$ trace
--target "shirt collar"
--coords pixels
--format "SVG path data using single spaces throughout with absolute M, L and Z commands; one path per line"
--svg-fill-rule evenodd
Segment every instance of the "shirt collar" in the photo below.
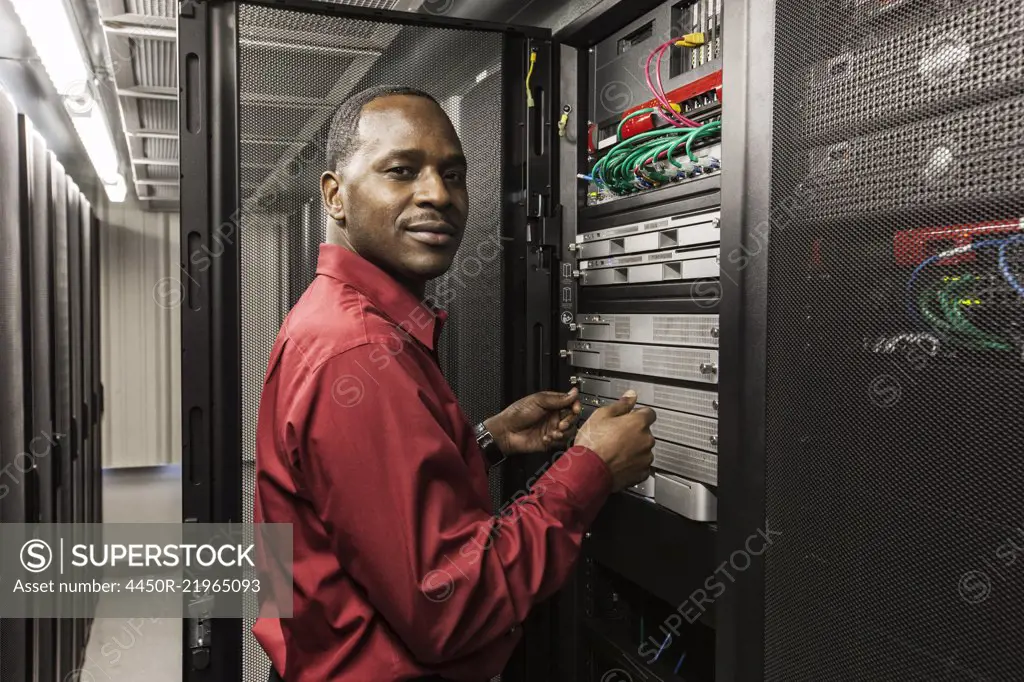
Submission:
M 440 334 L 447 317 L 447 312 L 427 300 L 421 300 L 381 268 L 353 251 L 339 245 L 322 243 L 319 248 L 317 273 L 350 285 L 367 297 L 382 313 L 433 352 L 436 348 Z

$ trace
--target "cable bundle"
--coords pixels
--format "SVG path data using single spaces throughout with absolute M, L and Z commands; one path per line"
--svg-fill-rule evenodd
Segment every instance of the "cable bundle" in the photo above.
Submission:
M 682 147 L 692 163 L 696 163 L 698 159 L 691 149 L 696 140 L 721 132 L 721 121 L 713 121 L 697 128 L 675 129 L 642 133 L 623 141 L 619 141 L 592 169 L 591 176 L 598 186 L 619 194 L 654 188 L 689 170 L 676 157 Z M 670 167 L 666 167 L 663 161 L 667 161 Z
M 909 304 L 908 311 L 911 318 L 915 317 L 913 289 L 916 281 L 924 269 L 939 260 L 971 251 L 989 248 L 998 248 L 998 260 L 1000 272 L 1007 282 L 1020 296 L 1024 297 L 1024 288 L 1010 270 L 1008 259 L 1008 249 L 1010 245 L 1024 243 L 1024 234 L 1016 234 L 1003 239 L 977 240 L 966 246 L 959 247 L 928 257 L 918 265 L 912 273 L 907 284 L 907 292 Z
M 955 344 L 972 349 L 1012 351 L 1014 347 L 1001 338 L 981 329 L 967 319 L 963 311 L 964 305 L 980 303 L 970 295 L 976 280 L 971 274 L 961 276 L 947 276 L 941 284 L 924 290 L 918 297 L 918 307 L 925 320 L 938 332 Z
M 646 61 L 646 83 L 660 106 L 640 109 L 624 117 L 617 127 L 617 143 L 593 167 L 591 173 L 580 177 L 597 184 L 598 188 L 617 194 L 624 194 L 657 187 L 674 179 L 681 179 L 691 173 L 702 172 L 701 168 L 692 166 L 699 160 L 692 150 L 695 140 L 720 133 L 721 121 L 714 121 L 703 125 L 681 115 L 678 105 L 669 101 L 664 91 L 661 76 L 661 60 L 666 50 L 673 45 L 692 47 L 703 44 L 703 34 L 691 34 L 662 43 L 651 52 Z M 621 139 L 623 127 L 630 120 L 639 116 L 655 114 L 662 116 L 674 127 L 669 129 L 640 133 L 626 140 Z M 686 165 L 675 158 L 683 148 L 692 163 Z M 651 77 L 651 65 L 655 58 L 657 87 Z M 711 168 L 717 167 L 717 160 L 712 162 Z
M 921 318 L 936 330 L 955 342 L 976 349 L 1012 350 L 1013 346 L 1001 338 L 979 328 L 967 319 L 963 312 L 963 307 L 967 302 L 974 303 L 974 299 L 968 295 L 975 284 L 975 278 L 970 275 L 945 277 L 942 285 L 924 289 L 918 296 L 914 296 L 915 283 L 924 269 L 939 260 L 970 251 L 992 248 L 998 249 L 998 268 L 1002 276 L 1018 295 L 1024 298 L 1024 289 L 1010 269 L 1008 259 L 1008 250 L 1011 245 L 1024 243 L 1024 234 L 1018 234 L 1002 239 L 980 240 L 927 258 L 916 267 L 907 283 L 907 293 L 909 301 L 909 312 L 912 319 L 919 314 Z

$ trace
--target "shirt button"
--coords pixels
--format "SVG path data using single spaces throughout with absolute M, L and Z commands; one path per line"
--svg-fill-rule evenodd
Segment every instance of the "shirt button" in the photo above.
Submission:
M 512 626 L 509 632 L 510 635 L 514 634 L 516 632 L 517 628 L 517 626 Z

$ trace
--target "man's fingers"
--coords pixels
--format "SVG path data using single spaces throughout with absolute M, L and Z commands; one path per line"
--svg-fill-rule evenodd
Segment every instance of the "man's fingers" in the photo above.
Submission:
M 652 409 L 648 407 L 640 407 L 633 411 L 633 414 L 641 418 L 645 425 L 649 426 L 655 422 L 657 417 L 656 412 Z
M 577 421 L 579 414 L 571 411 L 567 414 L 563 411 L 561 418 L 558 424 L 558 428 L 563 431 L 568 430 Z
M 563 393 L 550 391 L 546 391 L 536 394 L 538 403 L 545 409 L 552 410 L 569 408 L 578 396 L 578 389 L 574 387 L 567 393 Z
M 634 407 L 637 400 L 637 395 L 635 391 L 631 389 L 625 392 L 619 400 L 600 409 L 605 410 L 613 416 L 620 416 L 629 413 Z

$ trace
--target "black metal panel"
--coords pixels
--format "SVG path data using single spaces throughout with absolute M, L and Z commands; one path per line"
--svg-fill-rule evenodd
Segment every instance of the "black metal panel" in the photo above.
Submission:
M 30 291 L 32 324 L 32 376 L 33 418 L 32 437 L 54 437 L 54 404 L 52 369 L 54 349 L 51 317 L 53 289 L 52 285 L 53 269 L 50 178 L 49 159 L 43 138 L 36 136 L 31 141 L 31 174 L 30 197 L 32 216 L 29 236 L 31 243 L 31 287 Z M 36 458 L 39 499 L 38 520 L 50 524 L 56 520 L 56 470 L 49 444 L 44 448 L 41 444 L 36 452 L 46 452 L 46 456 Z
M 183 515 L 185 522 L 241 522 L 241 481 L 240 313 L 238 226 L 239 199 L 237 33 L 237 7 L 235 2 L 181 3 L 179 10 L 178 64 L 181 195 L 189 199 L 181 204 L 181 266 L 185 275 L 182 308 L 182 373 Z M 211 636 L 199 646 L 195 639 L 195 620 L 183 620 L 184 679 L 193 682 L 242 679 L 242 627 L 239 619 L 216 619 L 210 622 Z
M 744 547 L 747 537 L 764 527 L 765 312 L 769 215 L 768 189 L 771 176 L 771 119 L 773 20 L 771 5 L 753 0 L 724 3 L 726 32 L 724 55 L 724 91 L 733 93 L 723 111 L 723 160 L 722 212 L 720 340 L 720 383 L 718 510 L 720 533 L 717 545 L 718 563 L 729 560 L 731 553 Z M 732 682 L 761 680 L 763 665 L 763 557 L 752 556 L 751 564 L 716 602 L 716 679 Z
M 718 312 L 719 304 L 717 298 L 691 298 L 685 293 L 677 294 L 673 293 L 662 297 L 656 292 L 645 292 L 652 295 L 645 297 L 630 295 L 634 293 L 623 287 L 611 288 L 607 290 L 617 295 L 604 297 L 586 295 L 581 297 L 578 308 L 578 313 L 632 314 L 636 313 L 667 314 L 709 314 Z M 718 282 L 702 282 L 710 288 L 718 289 Z
M 64 199 L 67 212 L 69 314 L 71 425 L 70 435 L 71 463 L 70 475 L 71 497 L 71 519 L 76 524 L 84 521 L 84 484 L 85 480 L 84 443 L 84 420 L 82 396 L 83 360 L 82 320 L 81 213 L 81 192 L 69 177 Z M 84 652 L 86 633 L 84 622 L 79 618 L 84 612 L 85 597 L 80 594 L 74 594 L 69 597 L 70 611 L 75 617 L 71 625 L 72 631 L 74 664 L 76 667 Z
M 92 413 L 94 437 L 92 443 L 93 455 L 93 503 L 92 516 L 93 522 L 103 523 L 103 460 L 102 437 L 103 395 L 102 380 L 102 349 L 101 340 L 102 336 L 101 281 L 100 271 L 101 261 L 101 250 L 100 246 L 102 223 L 94 211 L 93 215 L 91 264 L 93 305 L 92 310 L 91 328 L 94 352 L 92 356 L 93 395 L 92 400 L 94 407 Z
M 354 4 L 346 4 L 342 2 L 331 3 L 320 0 L 247 0 L 245 4 L 270 6 L 279 9 L 291 9 L 304 12 L 342 16 L 353 19 L 359 19 L 425 27 L 435 26 L 440 28 L 463 29 L 487 31 L 506 32 L 530 38 L 544 39 L 550 37 L 550 30 L 538 27 L 464 19 L 446 16 L 443 12 L 425 13 L 413 13 L 380 9 Z
M 80 458 L 82 475 L 81 488 L 81 523 L 93 523 L 95 469 L 94 447 L 95 431 L 93 396 L 93 357 L 97 351 L 93 343 L 94 303 L 92 262 L 93 240 L 93 209 L 84 195 L 80 198 L 80 223 L 81 325 L 82 362 L 81 367 L 81 454 Z M 80 596 L 82 600 L 80 626 L 83 633 L 83 648 L 87 644 L 99 594 L 87 593 Z M 84 531 L 83 540 L 90 538 L 89 531 Z M 93 571 L 92 576 L 100 577 L 100 571 Z
M 625 2 L 618 0 L 601 0 L 564 27 L 555 36 L 555 41 L 581 49 L 585 49 L 603 40 L 618 30 L 665 2 L 665 0 L 632 0 Z
M 802 89 L 800 111 L 804 134 L 816 140 L 833 141 L 871 130 L 880 117 L 893 125 L 936 116 L 1024 93 L 1024 66 L 1018 58 L 1019 44 L 1024 35 L 1024 8 L 1016 3 L 964 2 L 956 5 L 940 0 L 919 0 L 899 3 L 850 3 L 848 11 L 835 7 L 834 16 L 844 15 L 845 28 L 837 33 L 836 24 L 817 18 L 814 34 L 823 38 L 805 46 L 815 60 L 799 75 L 807 81 Z M 984 25 L 984 39 L 974 39 L 974 29 Z
M 94 352 L 92 329 L 94 311 L 93 313 L 92 239 L 93 216 L 91 206 L 83 195 L 80 208 L 81 220 L 80 224 L 81 234 L 81 310 L 82 367 L 81 365 L 82 385 L 81 399 L 82 403 L 82 465 L 83 472 L 82 491 L 83 495 L 82 522 L 92 523 L 93 495 L 93 471 L 95 464 L 93 457 L 94 420 L 92 399 L 93 391 L 92 365 Z M 95 601 L 96 596 L 90 596 L 86 598 Z
M 585 544 L 586 557 L 613 570 L 671 605 L 683 604 L 715 571 L 715 557 L 716 529 L 712 524 L 691 521 L 649 501 L 629 493 L 621 493 L 612 496 L 600 513 Z

